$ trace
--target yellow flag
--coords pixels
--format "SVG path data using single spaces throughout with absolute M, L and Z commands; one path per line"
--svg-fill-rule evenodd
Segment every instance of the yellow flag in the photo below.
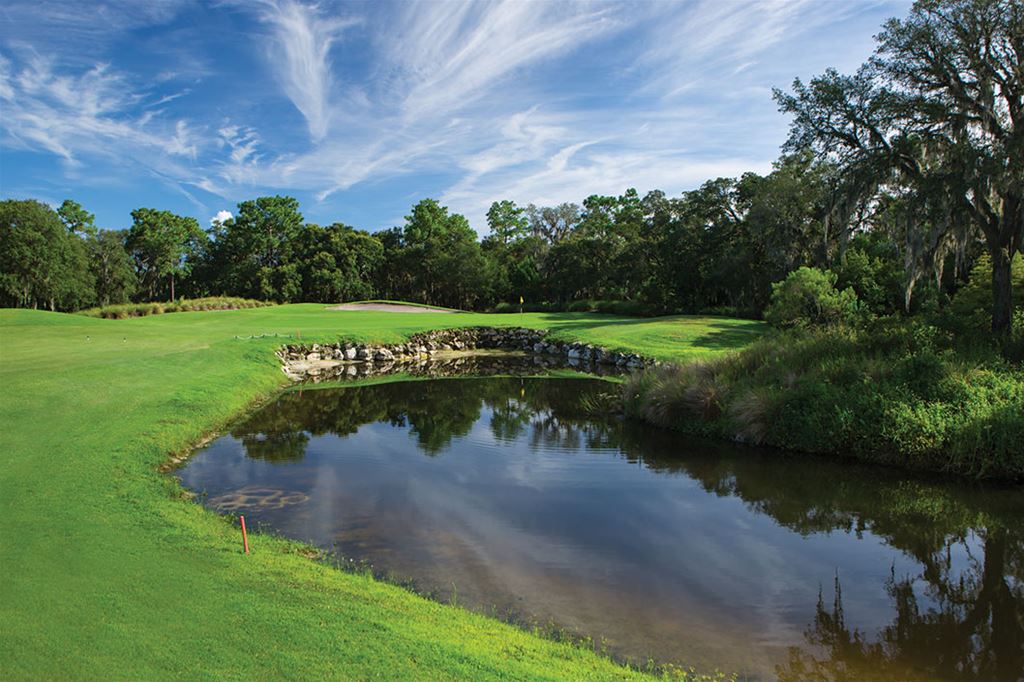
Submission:
M 523 296 L 520 296 L 519 299 L 520 304 L 522 305 L 524 302 Z

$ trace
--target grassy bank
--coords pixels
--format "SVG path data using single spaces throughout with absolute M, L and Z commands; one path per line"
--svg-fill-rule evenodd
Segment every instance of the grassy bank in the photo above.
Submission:
M 110 320 L 23 310 L 0 310 L 0 458 L 0 679 L 300 678 L 475 679 L 623 679 L 635 674 L 588 651 L 548 641 L 487 618 L 425 600 L 399 588 L 334 570 L 305 558 L 299 545 L 267 536 L 252 538 L 253 555 L 241 556 L 237 529 L 223 518 L 183 500 L 180 487 L 157 469 L 168 457 L 218 429 L 252 403 L 280 389 L 285 381 L 272 350 L 291 339 L 396 342 L 414 332 L 455 325 L 520 325 L 553 329 L 557 335 L 667 359 L 712 358 L 754 339 L 764 327 L 749 321 L 686 317 L 640 320 L 587 315 L 414 315 L 328 311 L 318 304 Z
M 880 320 L 860 329 L 798 330 L 766 336 L 736 355 L 647 373 L 624 386 L 624 403 L 627 414 L 664 427 L 808 452 L 831 454 L 916 469 L 1004 480 L 1024 480 L 1024 369 L 999 357 L 994 349 L 962 347 L 952 334 L 918 321 Z

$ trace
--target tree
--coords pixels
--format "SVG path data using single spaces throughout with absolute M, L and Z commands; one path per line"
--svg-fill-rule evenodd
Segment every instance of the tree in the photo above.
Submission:
M 917 0 L 906 20 L 891 19 L 877 38 L 879 44 L 874 57 L 853 76 L 843 76 L 831 69 L 805 86 L 798 78 L 791 94 L 774 92 L 781 109 L 794 115 L 789 147 L 810 146 L 837 162 L 844 174 L 833 196 L 831 219 L 844 228 L 857 208 L 869 205 L 880 190 L 898 190 L 906 195 L 907 261 L 911 268 L 907 294 L 924 271 L 943 267 L 944 256 L 981 235 L 992 259 L 992 330 L 1003 335 L 1012 329 L 1012 290 L 1009 278 L 1014 257 L 1024 246 L 1024 39 L 1024 6 L 1016 0 Z
M 80 233 L 84 236 L 95 236 L 97 230 L 94 224 L 95 215 L 86 211 L 79 203 L 67 198 L 57 210 L 58 215 L 69 232 L 74 233 Z
M 487 220 L 491 235 L 501 243 L 505 245 L 526 235 L 529 229 L 529 220 L 525 214 L 525 210 L 517 206 L 514 201 L 506 200 L 493 202 L 487 213 Z
M 565 203 L 552 207 L 540 207 L 530 204 L 525 211 L 528 218 L 530 229 L 534 235 L 542 237 L 552 244 L 559 242 L 570 233 L 580 221 L 580 209 L 576 204 Z
M 89 271 L 84 246 L 80 238 L 68 232 L 57 213 L 47 205 L 33 200 L 5 200 L 0 203 L 0 300 L 5 305 L 37 308 L 41 305 L 53 310 L 75 310 L 91 303 L 94 296 L 93 285 Z
M 102 230 L 88 240 L 89 264 L 96 283 L 96 301 L 100 305 L 127 303 L 135 292 L 137 287 L 137 281 L 131 258 L 125 248 L 127 236 L 126 231 Z
M 167 277 L 171 301 L 175 299 L 175 277 L 189 274 L 194 263 L 193 257 L 202 249 L 202 243 L 206 237 L 195 218 L 180 216 L 171 212 L 148 208 L 140 208 L 132 211 L 133 224 L 128 233 L 126 244 L 133 258 L 140 281 L 146 289 L 150 300 L 154 299 L 160 282 Z
M 296 287 L 295 282 L 299 275 L 290 271 L 276 272 L 292 262 L 294 248 L 303 229 L 304 222 L 297 199 L 285 196 L 259 197 L 239 204 L 236 216 L 215 227 L 216 240 L 211 257 L 215 264 L 214 268 L 219 274 L 217 285 L 224 292 L 234 295 L 285 301 L 296 300 L 301 296 L 301 286 Z
M 365 232 L 356 230 L 341 223 L 335 223 L 326 228 L 315 225 L 307 225 L 302 232 L 299 246 L 302 264 L 304 300 L 310 301 L 331 302 L 372 298 L 374 294 L 373 276 L 383 257 L 384 249 L 379 239 Z
M 389 265 L 392 291 L 426 303 L 455 307 L 470 307 L 480 300 L 489 298 L 489 282 L 487 276 L 487 265 L 475 233 L 463 215 L 450 213 L 434 199 L 424 199 L 414 206 L 399 235 L 393 232 L 383 238 L 393 260 Z
M 549 292 L 560 302 L 568 303 L 574 300 L 605 298 L 609 275 L 613 273 L 609 267 L 613 259 L 613 245 L 605 240 L 575 236 L 562 240 L 550 248 L 545 263 L 545 271 L 548 281 Z

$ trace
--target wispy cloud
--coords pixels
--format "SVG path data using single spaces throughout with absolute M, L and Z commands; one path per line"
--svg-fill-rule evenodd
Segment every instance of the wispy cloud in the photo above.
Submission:
M 393 28 L 381 36 L 384 57 L 400 71 L 404 113 L 412 117 L 434 114 L 449 114 L 494 93 L 494 88 L 517 71 L 543 60 L 553 58 L 626 25 L 628 21 L 617 16 L 612 6 L 580 3 L 546 3 L 507 0 L 499 2 L 458 2 L 412 3 L 402 6 Z
M 268 53 L 273 70 L 287 95 L 306 119 L 310 135 L 314 142 L 320 142 L 328 132 L 331 115 L 331 96 L 335 83 L 332 76 L 330 56 L 332 46 L 344 29 L 360 22 L 356 19 L 326 16 L 317 5 L 304 5 L 294 0 L 266 0 L 260 5 L 259 18 L 272 27 L 273 45 Z
M 59 156 L 68 163 L 77 164 L 79 155 L 92 154 L 118 155 L 127 151 L 156 151 L 162 155 L 195 157 L 196 144 L 186 120 L 158 123 L 150 113 L 140 114 L 135 110 L 141 96 L 133 93 L 131 85 L 120 75 L 112 72 L 107 64 L 98 64 L 78 75 L 60 74 L 54 71 L 50 62 L 38 57 L 31 57 L 22 69 L 16 71 L 8 59 L 0 57 L 0 98 L 4 100 L 3 128 L 9 144 L 23 148 L 41 147 Z

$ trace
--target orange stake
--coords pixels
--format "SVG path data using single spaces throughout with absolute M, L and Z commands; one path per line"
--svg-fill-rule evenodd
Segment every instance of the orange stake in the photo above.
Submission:
M 249 554 L 249 548 L 247 538 L 246 527 L 244 515 L 241 515 L 240 518 L 242 534 L 244 550 L 244 554 Z

